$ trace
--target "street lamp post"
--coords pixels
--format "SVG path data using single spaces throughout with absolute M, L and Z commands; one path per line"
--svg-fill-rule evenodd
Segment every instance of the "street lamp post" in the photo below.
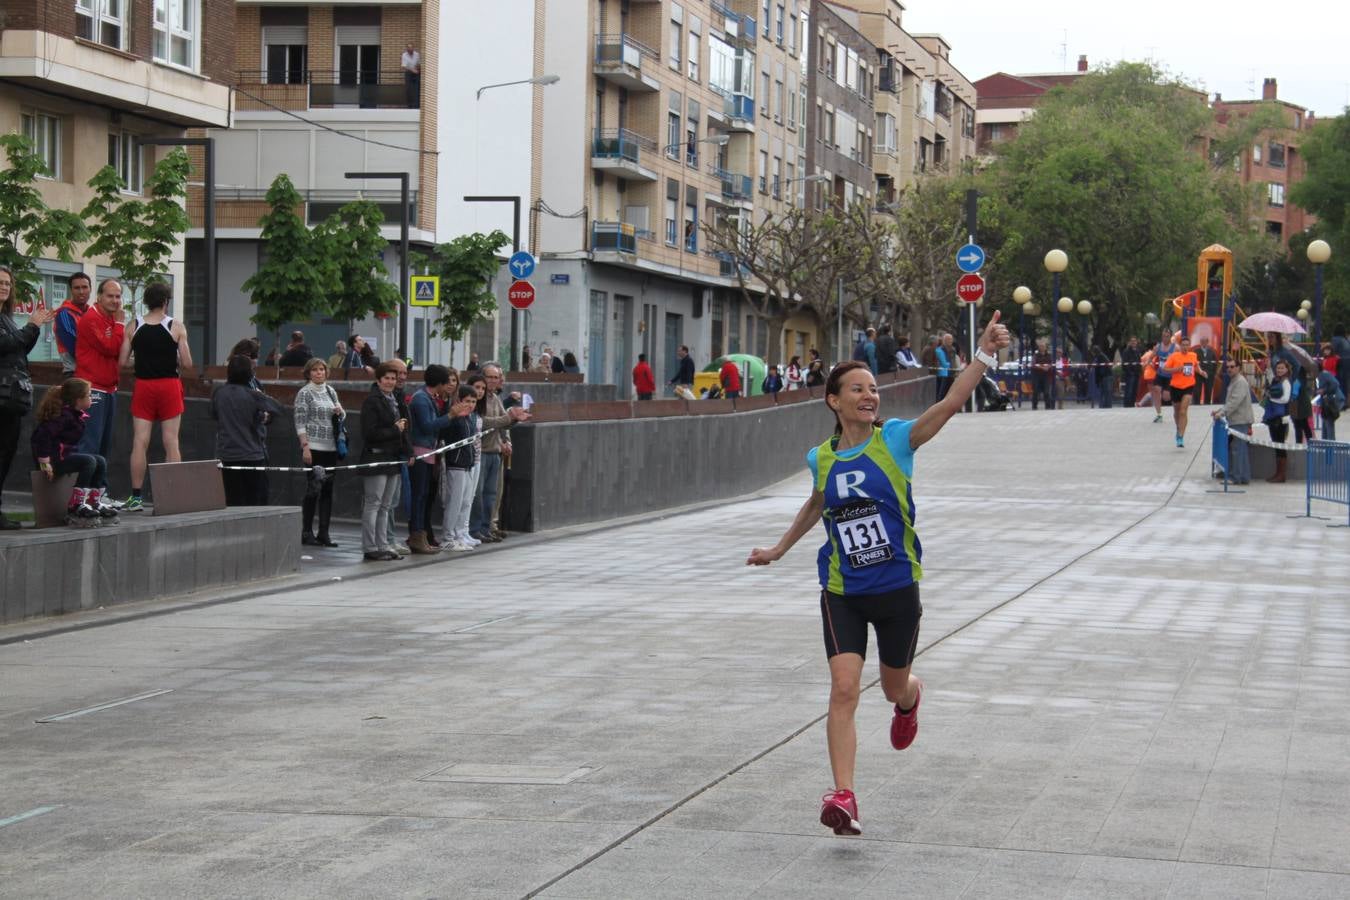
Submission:
M 1095 360 L 1090 361 L 1088 351 L 1088 341 L 1089 319 L 1093 307 L 1089 300 L 1079 300 L 1076 307 L 1081 320 L 1081 348 L 1084 367 L 1085 382 L 1088 387 L 1088 395 L 1091 399 L 1096 392 L 1097 386 L 1092 364 Z
M 1045 255 L 1043 265 L 1052 275 L 1052 301 L 1053 315 L 1052 338 L 1052 367 L 1058 368 L 1059 312 L 1067 312 L 1071 308 L 1071 304 L 1067 307 L 1061 302 L 1060 289 L 1060 275 L 1068 266 L 1068 256 L 1063 250 L 1053 249 Z M 1057 375 L 1052 371 L 1050 402 L 1051 408 L 1058 408 L 1057 390 Z
M 1032 298 L 1032 291 L 1027 286 L 1019 286 L 1013 290 L 1012 298 L 1019 308 L 1019 333 L 1018 372 L 1019 384 L 1025 377 L 1024 365 L 1026 354 L 1026 333 L 1025 324 Z
M 204 205 L 203 238 L 206 260 L 206 284 L 202 335 L 203 339 L 200 365 L 203 373 L 214 357 L 214 350 L 217 289 L 217 258 L 215 218 L 215 180 L 214 137 L 146 137 L 137 139 L 137 145 L 202 147 L 204 158 Z
M 408 296 L 410 275 L 409 268 L 409 187 L 410 175 L 406 172 L 348 172 L 343 175 L 348 179 L 377 180 L 398 180 L 400 184 L 400 275 L 399 292 L 401 298 L 398 323 L 399 347 L 406 355 L 408 351 L 408 323 L 409 319 Z
M 681 148 L 686 148 L 690 145 L 695 144 L 706 143 L 720 147 L 726 146 L 730 140 L 730 136 L 724 133 L 690 141 L 678 142 L 665 145 L 662 149 L 662 152 L 667 154 L 671 151 Z
M 1323 266 L 1331 258 L 1331 248 L 1325 240 L 1318 239 L 1311 242 L 1306 249 L 1307 257 L 1314 266 L 1315 278 L 1314 307 L 1314 353 L 1320 353 L 1321 343 L 1321 319 L 1323 296 Z

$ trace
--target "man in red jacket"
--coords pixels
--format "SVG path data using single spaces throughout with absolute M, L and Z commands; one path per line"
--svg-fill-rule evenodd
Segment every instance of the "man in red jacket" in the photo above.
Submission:
M 727 359 L 720 368 L 719 377 L 725 398 L 734 399 L 739 397 L 742 389 L 740 369 L 733 360 Z
M 90 381 L 92 402 L 84 431 L 77 452 L 110 457 L 111 441 L 115 418 L 119 365 L 118 361 L 124 335 L 122 289 L 119 281 L 108 279 L 100 283 L 95 301 L 78 321 L 76 345 L 76 377 Z M 106 477 L 105 483 L 93 486 L 102 489 L 106 498 Z
M 645 354 L 639 354 L 639 359 L 631 374 L 638 401 L 644 401 L 653 399 L 655 390 L 654 374 L 648 362 Z

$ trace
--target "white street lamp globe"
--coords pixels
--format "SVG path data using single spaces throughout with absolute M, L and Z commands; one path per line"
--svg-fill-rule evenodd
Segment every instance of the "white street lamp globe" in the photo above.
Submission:
M 1030 316 L 1035 314 L 1033 311 L 1035 305 L 1030 302 L 1026 302 L 1020 305 L 1024 315 Z
M 1014 301 L 1020 305 L 1025 306 L 1032 298 L 1032 292 L 1027 286 L 1018 286 L 1013 292 L 1012 296 Z
M 1080 300 L 1077 305 L 1077 310 L 1080 315 L 1087 316 L 1091 314 L 1092 310 L 1092 303 L 1088 300 Z
M 1057 308 L 1060 313 L 1068 314 L 1074 309 L 1074 302 L 1070 297 L 1064 296 L 1058 300 Z
M 1044 266 L 1046 270 L 1052 273 L 1064 272 L 1068 264 L 1068 256 L 1064 251 L 1057 249 L 1053 249 L 1044 256 Z
M 1303 310 L 1310 310 L 1313 305 L 1311 300 L 1305 299 L 1301 301 L 1300 308 Z
M 1034 317 L 1040 315 L 1041 311 L 1040 305 L 1034 302 L 1031 302 L 1024 305 L 1023 309 L 1025 310 L 1027 314 Z
M 1310 316 L 1310 311 L 1301 307 L 1297 312 L 1297 318 L 1305 322 Z
M 1324 264 L 1328 261 L 1331 255 L 1331 248 L 1325 240 L 1319 239 L 1311 242 L 1308 246 L 1306 251 L 1308 260 L 1316 265 Z

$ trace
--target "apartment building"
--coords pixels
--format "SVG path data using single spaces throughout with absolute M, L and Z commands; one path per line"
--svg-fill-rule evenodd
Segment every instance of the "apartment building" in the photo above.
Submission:
M 1020 74 L 997 72 L 973 83 L 978 97 L 976 120 L 977 151 L 982 154 L 990 152 L 994 145 L 1015 138 L 1021 122 L 1031 117 L 1042 95 L 1054 87 L 1069 84 L 1089 71 L 1088 57 L 1080 54 L 1075 71 L 1058 73 Z
M 1279 98 L 1277 78 L 1267 77 L 1263 83 L 1261 100 L 1231 101 L 1216 93 L 1212 106 L 1216 120 L 1221 127 L 1248 114 L 1259 104 L 1277 103 L 1284 123 L 1284 128 L 1264 130 L 1235 163 L 1243 183 L 1261 185 L 1264 210 L 1263 217 L 1267 233 L 1276 238 L 1286 250 L 1290 236 L 1305 230 L 1315 222 L 1315 218 L 1288 200 L 1289 190 L 1304 177 L 1306 168 L 1300 149 L 1301 136 L 1316 125 L 1315 112 Z
M 873 164 L 878 205 L 894 203 L 899 191 L 924 172 L 955 172 L 975 156 L 975 120 L 977 97 L 974 85 L 949 61 L 951 46 L 939 35 L 910 34 L 902 25 L 903 6 L 896 0 L 855 0 L 847 6 L 830 4 L 859 29 L 874 46 L 877 60 L 877 87 L 875 99 L 875 132 Z
M 77 212 L 93 195 L 86 182 L 108 163 L 121 173 L 128 195 L 139 195 L 154 164 L 169 148 L 141 145 L 141 138 L 182 137 L 188 128 L 225 126 L 229 119 L 229 91 L 234 63 L 230 26 L 233 17 L 231 0 L 145 0 L 131 4 L 114 0 L 74 0 L 66 4 L 16 0 L 0 3 L 4 31 L 0 35 L 0 128 L 29 136 L 46 162 L 47 174 L 37 185 L 48 206 Z M 43 299 L 52 307 L 66 298 L 66 276 L 83 269 L 97 279 L 119 275 L 100 258 L 77 258 L 72 264 L 52 259 L 37 259 Z M 183 252 L 174 252 L 167 276 L 179 289 L 185 284 Z M 55 359 L 59 354 L 47 328 L 31 359 Z M 202 323 L 204 310 L 189 303 L 185 314 L 189 323 Z
M 408 227 L 413 250 L 435 243 L 438 154 L 439 36 L 442 12 L 440 1 L 374 3 L 237 2 L 231 12 L 232 32 L 228 37 L 238 67 L 230 79 L 236 98 L 232 125 L 203 131 L 215 139 L 218 307 L 213 358 L 220 359 L 243 336 L 259 336 L 267 352 L 273 339 L 248 321 L 255 310 L 241 284 L 256 271 L 266 250 L 259 240 L 259 221 L 268 208 L 264 198 L 275 176 L 286 173 L 302 196 L 304 221 L 315 226 L 353 198 L 373 199 L 384 213 L 383 235 L 391 241 L 381 260 L 395 282 L 400 269 L 399 240 L 404 214 L 397 179 L 348 177 L 349 173 L 407 174 L 409 182 Z M 430 338 L 431 310 L 412 308 L 406 350 L 419 364 L 447 358 L 449 350 Z M 300 328 L 315 351 L 330 354 L 335 342 L 348 336 L 349 323 L 322 318 L 283 326 L 283 331 Z M 381 357 L 392 356 L 400 339 L 396 317 L 357 324 L 357 331 L 370 337 Z M 198 186 L 190 194 L 189 259 L 203 258 L 204 193 Z M 421 56 L 420 90 L 407 82 L 400 58 L 409 46 Z

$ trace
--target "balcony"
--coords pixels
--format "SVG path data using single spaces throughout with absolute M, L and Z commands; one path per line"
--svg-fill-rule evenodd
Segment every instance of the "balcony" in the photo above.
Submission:
M 659 63 L 659 52 L 625 34 L 597 35 L 593 73 L 616 85 L 633 91 L 646 92 L 659 91 L 659 81 L 642 71 L 644 59 Z
M 402 70 L 325 70 L 305 69 L 285 71 L 241 70 L 235 83 L 239 91 L 237 108 L 241 110 L 263 110 L 267 109 L 298 110 L 332 108 L 389 109 L 418 109 L 420 97 L 410 96 L 404 81 Z
M 738 206 L 752 202 L 753 190 L 753 180 L 751 176 L 730 172 L 714 165 L 709 167 L 709 171 L 721 182 L 721 192 L 720 199 L 724 205 Z M 717 202 L 717 198 L 712 197 L 713 202 Z
M 736 46 L 749 47 L 753 47 L 757 39 L 757 34 L 756 21 L 753 17 L 746 15 L 740 15 L 740 27 L 736 42 Z
M 626 223 L 597 221 L 592 223 L 591 238 L 591 249 L 593 253 L 615 253 L 636 256 L 638 232 L 634 225 Z
M 658 181 L 657 173 L 641 164 L 641 151 L 653 152 L 657 149 L 656 142 L 626 129 L 604 129 L 596 132 L 593 140 L 591 165 L 593 169 L 613 172 L 621 177 L 647 181 Z
M 742 132 L 755 132 L 755 102 L 753 98 L 742 93 L 734 93 L 724 97 L 723 113 L 726 118 L 728 130 Z
M 879 73 L 878 86 L 878 90 L 894 94 L 899 94 L 902 86 L 902 76 L 892 68 L 882 68 Z

